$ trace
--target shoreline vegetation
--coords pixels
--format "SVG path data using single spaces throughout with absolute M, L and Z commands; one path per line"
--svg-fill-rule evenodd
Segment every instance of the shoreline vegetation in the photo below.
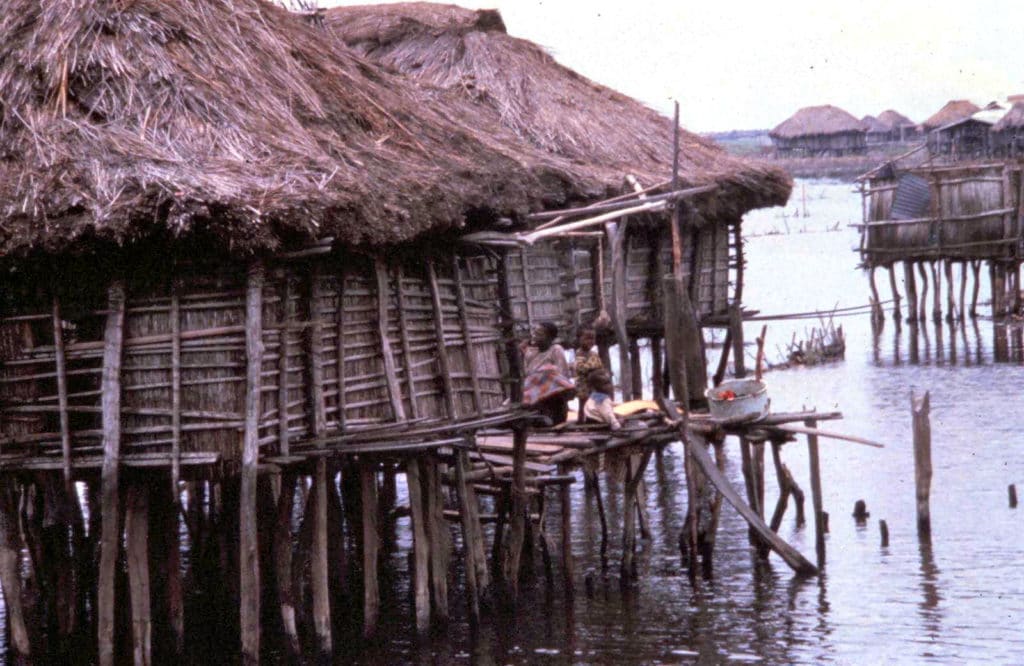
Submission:
M 831 178 L 851 181 L 886 161 L 906 152 L 914 146 L 912 142 L 886 144 L 869 146 L 866 154 L 837 157 L 776 157 L 767 130 L 735 130 L 725 132 L 707 133 L 706 137 L 714 140 L 724 149 L 731 154 L 742 157 L 756 158 L 783 169 L 792 177 L 803 178 Z

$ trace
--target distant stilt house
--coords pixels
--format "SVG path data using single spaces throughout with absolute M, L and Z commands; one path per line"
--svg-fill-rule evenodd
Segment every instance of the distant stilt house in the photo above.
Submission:
M 653 204 L 672 189 L 673 157 L 673 122 L 637 101 L 591 81 L 561 65 L 536 44 L 508 35 L 498 12 L 423 3 L 334 8 L 326 11 L 327 27 L 371 59 L 401 71 L 428 87 L 439 86 L 477 113 L 479 127 L 504 127 L 545 153 L 568 159 L 590 194 L 563 202 L 575 211 L 574 217 L 542 212 L 529 218 L 530 228 L 519 234 L 537 241 L 508 250 L 508 275 L 516 321 L 525 324 L 548 320 L 560 323 L 566 342 L 573 343 L 576 329 L 606 313 L 613 323 L 620 351 L 619 380 L 625 396 L 637 395 L 639 378 L 629 353 L 640 337 L 659 341 L 664 334 L 662 282 L 679 265 L 701 325 L 738 327 L 743 287 L 742 215 L 753 208 L 784 203 L 792 184 L 779 169 L 735 159 L 707 140 L 684 130 L 679 135 L 677 191 L 693 190 L 669 210 Z M 595 217 L 611 208 L 598 208 L 588 215 L 585 206 L 601 197 L 634 197 L 633 207 L 652 196 L 651 211 L 602 221 Z M 558 221 L 587 219 L 577 231 L 559 232 Z
M 865 130 L 866 143 L 870 146 L 888 143 L 892 141 L 892 128 L 874 116 L 866 115 L 860 120 Z
M 865 153 L 867 144 L 865 128 L 859 120 L 847 112 L 835 106 L 825 105 L 800 109 L 791 117 L 769 132 L 778 156 L 837 156 Z
M 991 147 L 994 153 L 1007 158 L 1018 159 L 1024 156 L 1024 100 L 1014 103 L 1008 112 L 991 127 L 990 134 Z
M 969 117 L 982 109 L 979 106 L 967 100 L 951 100 L 944 105 L 940 110 L 921 123 L 921 131 L 926 134 L 932 131 Z
M 992 154 L 993 148 L 990 136 L 990 130 L 1007 112 L 996 104 L 994 108 L 988 108 L 976 112 L 968 117 L 953 121 L 929 132 L 927 139 L 928 148 L 931 155 L 957 160 L 984 158 Z
M 881 112 L 878 116 L 878 120 L 886 126 L 890 133 L 890 141 L 895 142 L 904 142 L 916 139 L 919 135 L 916 124 L 908 118 L 892 109 Z

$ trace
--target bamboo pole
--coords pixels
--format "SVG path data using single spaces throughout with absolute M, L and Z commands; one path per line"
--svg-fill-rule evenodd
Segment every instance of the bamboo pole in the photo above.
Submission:
M 71 438 L 69 422 L 67 378 L 62 319 L 60 311 L 60 303 L 58 298 L 55 294 L 52 301 L 52 321 L 55 352 L 54 356 L 57 388 L 64 484 L 66 493 L 70 496 L 72 492 Z
M 328 565 L 328 535 L 327 512 L 328 491 L 327 460 L 321 457 L 316 461 L 315 476 L 313 486 L 313 504 L 315 512 L 313 518 L 313 541 L 311 551 L 311 567 L 310 572 L 313 603 L 313 616 L 318 652 L 322 657 L 329 657 L 332 652 L 332 636 Z
M 171 329 L 171 410 L 172 465 L 171 482 L 172 498 L 178 503 L 179 494 L 181 445 L 181 433 L 182 429 L 181 418 L 181 390 L 182 386 L 181 367 L 181 332 L 179 286 L 176 280 L 172 288 L 172 293 L 169 317 Z
M 119 465 L 121 438 L 121 369 L 124 337 L 123 332 L 125 300 L 124 283 L 116 279 L 108 288 L 107 308 L 108 312 L 105 330 L 102 381 L 102 422 L 104 454 L 101 476 L 101 512 L 102 520 L 100 550 L 100 562 L 97 587 L 97 611 L 98 659 L 100 666 L 112 666 L 115 662 L 115 580 L 121 532 L 119 505 Z
M 289 334 L 293 327 L 293 319 L 291 307 L 292 299 L 292 289 L 289 277 L 286 272 L 282 279 L 279 315 L 278 347 L 278 450 L 280 455 L 285 456 L 290 455 L 289 410 Z
M 476 538 L 476 531 L 473 525 L 474 515 L 469 494 L 469 485 L 466 480 L 466 471 L 468 464 L 468 455 L 465 450 L 459 449 L 456 454 L 455 461 L 455 487 L 459 503 L 459 517 L 461 525 L 463 553 L 470 620 L 473 626 L 479 625 L 480 617 L 480 601 L 479 580 L 477 574 L 476 551 L 477 547 Z M 475 503 L 475 496 L 471 499 Z
M 627 220 L 620 226 L 615 223 L 605 224 L 605 230 L 609 243 L 612 265 L 612 321 L 616 336 L 619 354 L 619 382 L 620 390 L 625 401 L 632 400 L 632 369 L 629 356 L 629 337 L 626 325 L 627 315 L 627 267 L 626 262 Z
M 424 459 L 426 502 L 429 526 L 431 597 L 434 620 L 440 625 L 445 625 L 449 619 L 447 575 L 450 557 L 450 532 L 444 516 L 443 493 L 441 482 L 440 464 L 434 456 L 429 456 Z
M 434 314 L 433 319 L 434 329 L 437 343 L 436 352 L 443 386 L 445 403 L 449 418 L 454 419 L 459 418 L 455 393 L 451 375 L 450 364 L 444 333 L 444 318 L 441 300 L 441 295 L 434 264 L 432 260 L 427 260 L 427 273 Z
M 239 528 L 240 616 L 242 659 L 244 664 L 258 664 L 260 657 L 260 580 L 257 511 L 257 472 L 259 452 L 258 443 L 259 433 L 263 339 L 263 300 L 264 270 L 261 264 L 253 262 L 248 271 L 246 298 L 246 351 L 247 373 L 244 432 L 242 440 L 241 477 L 239 501 Z
M 382 259 L 378 258 L 375 260 L 378 330 L 378 335 L 388 394 L 394 419 L 403 422 L 406 418 L 400 387 L 398 383 L 395 364 L 388 332 L 389 323 L 388 306 L 388 279 L 387 270 Z
M 416 630 L 422 636 L 429 630 L 430 622 L 429 555 L 430 550 L 427 536 L 424 494 L 420 461 L 416 458 L 408 458 L 406 472 L 413 540 L 413 561 L 414 569 L 411 576 L 414 590 L 414 606 Z

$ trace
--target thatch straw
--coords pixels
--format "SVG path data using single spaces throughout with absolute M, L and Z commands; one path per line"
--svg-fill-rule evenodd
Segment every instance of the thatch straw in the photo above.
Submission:
M 283 239 L 334 236 L 352 244 L 402 242 L 426 231 L 459 227 L 469 214 L 480 219 L 535 209 L 541 188 L 536 175 L 563 178 L 556 167 L 536 167 L 529 156 L 471 128 L 454 107 L 441 108 L 424 91 L 342 49 L 326 31 L 261 0 L 137 0 L 129 3 L 110 0 L 6 1 L 0 25 L 0 256 L 20 256 L 32 251 L 61 252 L 86 239 L 121 244 L 154 234 L 210 234 L 232 250 L 245 252 L 277 247 Z
M 825 136 L 830 135 L 864 131 L 860 121 L 854 116 L 840 108 L 830 105 L 806 107 L 799 110 L 792 116 L 778 125 L 770 132 L 770 136 L 785 139 L 817 135 Z
M 924 121 L 922 123 L 922 127 L 925 131 L 929 131 L 969 117 L 981 109 L 978 106 L 967 100 L 953 100 L 946 103 L 940 110 Z
M 558 63 L 537 44 L 509 36 L 498 12 L 491 10 L 474 11 L 454 6 L 425 3 L 404 3 L 328 9 L 325 16 L 329 30 L 370 58 L 402 72 L 424 85 L 439 86 L 473 103 L 481 126 L 503 127 L 545 152 L 572 160 L 582 180 L 580 190 L 620 192 L 625 173 L 634 173 L 645 185 L 663 181 L 671 175 L 673 122 L 637 101 L 587 79 Z M 716 183 L 720 185 L 719 205 L 728 205 L 736 215 L 754 207 L 784 203 L 792 184 L 780 169 L 731 157 L 715 144 L 685 130 L 681 134 L 680 174 L 684 186 Z
M 894 110 L 890 109 L 884 111 L 878 115 L 877 120 L 882 123 L 890 130 L 897 130 L 902 127 L 913 126 L 916 124 L 905 116 Z
M 870 115 L 866 115 L 861 120 L 861 125 L 866 132 L 871 133 L 886 133 L 890 132 L 892 128 L 888 125 L 884 123 L 879 119 Z

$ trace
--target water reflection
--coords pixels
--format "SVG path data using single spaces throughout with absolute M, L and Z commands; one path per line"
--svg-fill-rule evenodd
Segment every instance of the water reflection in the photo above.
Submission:
M 969 323 L 964 320 L 941 322 L 909 322 L 907 326 L 894 326 L 887 349 L 884 326 L 873 327 L 871 337 L 871 363 L 877 367 L 912 365 L 958 366 L 967 367 L 986 364 L 986 349 L 990 349 L 990 361 L 996 363 L 1024 364 L 1024 326 L 1016 322 L 992 322 L 990 336 L 983 335 L 977 319 L 971 319 Z
M 931 640 L 935 640 L 942 636 L 942 610 L 940 606 L 941 598 L 939 580 L 940 571 L 935 562 L 930 538 L 924 537 L 919 540 L 920 568 L 920 580 L 922 595 L 922 600 L 919 606 L 919 612 L 922 622 L 923 634 Z

